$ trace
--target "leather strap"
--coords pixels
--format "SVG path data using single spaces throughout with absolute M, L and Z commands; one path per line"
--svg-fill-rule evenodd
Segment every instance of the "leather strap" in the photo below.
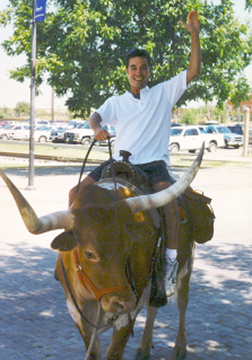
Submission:
M 100 301 L 101 297 L 105 294 L 107 294 L 115 292 L 121 292 L 127 290 L 131 289 L 130 288 L 129 286 L 119 286 L 111 287 L 99 290 L 88 277 L 84 271 L 81 265 L 79 264 L 77 250 L 73 250 L 73 255 L 76 268 L 78 275 L 80 281 L 83 285 L 89 292 L 94 294 L 97 301 Z

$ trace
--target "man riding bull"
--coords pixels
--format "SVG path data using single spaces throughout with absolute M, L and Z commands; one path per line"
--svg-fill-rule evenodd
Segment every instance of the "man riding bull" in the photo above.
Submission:
M 174 181 L 171 171 L 168 148 L 170 132 L 172 108 L 180 98 L 192 80 L 200 74 L 201 55 L 199 37 L 200 28 L 197 11 L 191 11 L 188 15 L 187 23 L 179 22 L 191 33 L 191 55 L 188 69 L 181 72 L 171 79 L 150 88 L 147 86 L 151 71 L 151 60 L 147 51 L 143 49 L 134 49 L 129 51 L 126 57 L 126 71 L 131 89 L 120 96 L 112 96 L 90 116 L 89 123 L 94 132 L 95 139 L 99 141 L 107 139 L 110 135 L 103 127 L 108 124 L 116 127 L 116 138 L 113 157 L 116 161 L 121 160 L 120 150 L 125 150 L 131 153 L 130 162 L 138 167 L 146 173 L 149 184 L 154 192 L 158 192 L 170 186 Z M 166 253 L 167 269 L 165 281 L 166 295 L 170 296 L 174 291 L 177 268 L 177 248 L 179 221 L 177 203 L 174 201 L 164 207 L 164 212 L 167 231 L 167 249 Z M 81 182 L 79 190 L 89 184 L 93 184 L 100 180 L 103 168 L 109 163 L 105 162 L 93 171 Z M 70 190 L 69 199 L 71 205 L 75 199 L 77 187 Z

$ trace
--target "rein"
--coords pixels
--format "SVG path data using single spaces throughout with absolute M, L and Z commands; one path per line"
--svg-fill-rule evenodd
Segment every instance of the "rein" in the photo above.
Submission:
M 76 191 L 76 196 L 77 196 L 79 189 L 81 181 L 82 176 L 88 159 L 90 153 L 93 147 L 96 142 L 96 139 L 94 139 L 91 144 L 83 161 L 82 167 L 80 173 L 79 179 Z
M 88 159 L 90 153 L 93 147 L 97 140 L 95 139 L 94 139 L 91 144 L 89 148 L 83 161 L 82 167 L 81 169 L 79 178 L 76 190 L 76 192 L 75 196 L 77 196 L 79 189 L 81 181 L 82 176 Z M 114 162 L 112 156 L 112 151 L 110 137 L 106 138 L 108 139 L 109 157 L 111 167 L 112 177 L 114 185 L 114 188 L 117 194 L 116 176 L 115 178 Z

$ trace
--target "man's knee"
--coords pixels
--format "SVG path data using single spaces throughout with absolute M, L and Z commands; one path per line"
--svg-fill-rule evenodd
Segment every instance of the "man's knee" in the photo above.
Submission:
M 88 176 L 79 184 L 79 188 L 78 190 L 78 185 L 74 186 L 69 192 L 69 208 L 72 205 L 75 200 L 77 196 L 77 191 L 82 191 L 83 188 L 88 185 L 93 184 L 96 182 L 92 177 Z
M 154 192 L 158 192 L 163 190 L 169 187 L 170 185 L 171 187 L 171 183 L 167 182 L 160 182 L 155 185 L 153 187 Z

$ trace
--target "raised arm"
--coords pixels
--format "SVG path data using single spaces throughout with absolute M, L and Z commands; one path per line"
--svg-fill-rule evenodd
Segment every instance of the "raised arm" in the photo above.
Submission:
M 200 26 L 198 18 L 198 12 L 196 11 L 190 11 L 188 15 L 187 22 L 186 24 L 182 21 L 179 22 L 191 33 L 191 42 L 192 48 L 189 66 L 188 65 L 187 80 L 187 84 L 188 84 L 196 77 L 200 74 L 201 62 L 201 54 L 200 43 L 199 38 Z

